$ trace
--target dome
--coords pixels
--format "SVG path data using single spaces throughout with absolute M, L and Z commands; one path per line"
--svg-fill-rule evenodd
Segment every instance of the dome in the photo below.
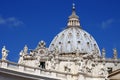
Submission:
M 98 46 L 95 40 L 89 33 L 82 29 L 80 25 L 79 18 L 76 14 L 75 11 L 75 7 L 73 7 L 72 15 L 70 16 L 68 21 L 67 28 L 61 32 L 56 36 L 55 37 L 51 43 L 49 47 L 49 50 L 52 51 L 55 49 L 53 48 L 58 48 L 58 51 L 61 55 L 62 53 L 66 54 L 65 53 L 67 54 L 72 53 L 76 53 L 76 51 L 80 53 L 81 54 L 85 53 L 89 54 L 93 54 L 94 53 L 98 55 L 100 55 L 100 51 Z
M 81 29 L 77 27 L 70 27 L 72 28 L 68 28 L 64 30 L 61 32 L 56 36 L 55 37 L 51 43 L 49 48 L 51 51 L 54 50 L 55 46 L 56 48 L 57 46 L 59 53 L 75 53 L 77 49 L 78 51 L 79 49 L 79 53 L 95 53 L 93 52 L 98 51 L 99 56 L 100 55 L 100 51 L 98 46 L 96 42 L 92 36 L 87 32 L 82 29 Z

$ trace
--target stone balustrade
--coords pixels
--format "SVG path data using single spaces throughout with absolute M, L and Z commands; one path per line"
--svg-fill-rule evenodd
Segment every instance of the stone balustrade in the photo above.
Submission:
M 6 60 L 0 60 L 0 68 L 2 68 L 15 71 L 24 73 L 29 74 L 40 76 L 49 77 L 49 78 L 53 78 L 61 80 L 68 80 L 73 76 L 76 74 L 73 74 L 65 72 L 59 72 L 52 70 L 48 70 L 36 67 L 32 67 L 20 64 L 14 63 L 15 62 L 10 62 Z

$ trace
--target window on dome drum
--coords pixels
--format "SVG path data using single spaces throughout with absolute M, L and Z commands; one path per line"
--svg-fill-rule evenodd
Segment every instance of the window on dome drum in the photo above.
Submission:
M 112 68 L 110 67 L 107 68 L 108 70 L 109 75 L 111 72 L 112 74 Z
M 70 41 L 67 42 L 70 43 Z
M 86 36 L 86 32 L 84 35 Z
M 45 69 L 45 62 L 40 62 L 39 68 L 40 67 L 44 69 Z
M 89 42 L 86 43 L 89 45 Z
M 68 37 L 69 39 L 72 38 L 72 33 L 69 33 Z
M 80 41 L 77 42 L 80 43 Z
M 77 33 L 77 36 L 79 36 L 79 33 Z
M 89 42 L 87 42 L 87 46 L 89 46 Z
M 61 44 L 61 42 L 58 43 Z
M 85 32 L 84 36 L 87 37 L 86 33 Z
M 93 45 L 96 46 L 96 44 Z

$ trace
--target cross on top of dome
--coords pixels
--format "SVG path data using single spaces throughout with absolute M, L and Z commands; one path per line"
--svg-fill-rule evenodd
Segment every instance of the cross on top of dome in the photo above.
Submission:
M 80 18 L 76 15 L 75 7 L 75 4 L 73 2 L 72 13 L 69 17 L 70 18 L 78 18 L 76 19 Z
M 75 9 L 75 4 L 73 2 L 72 6 L 73 4 L 73 9 Z

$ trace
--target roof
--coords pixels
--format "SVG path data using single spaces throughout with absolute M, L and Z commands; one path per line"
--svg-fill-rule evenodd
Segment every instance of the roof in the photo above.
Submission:
M 111 80 L 120 80 L 120 69 L 118 69 L 109 74 L 108 78 Z

